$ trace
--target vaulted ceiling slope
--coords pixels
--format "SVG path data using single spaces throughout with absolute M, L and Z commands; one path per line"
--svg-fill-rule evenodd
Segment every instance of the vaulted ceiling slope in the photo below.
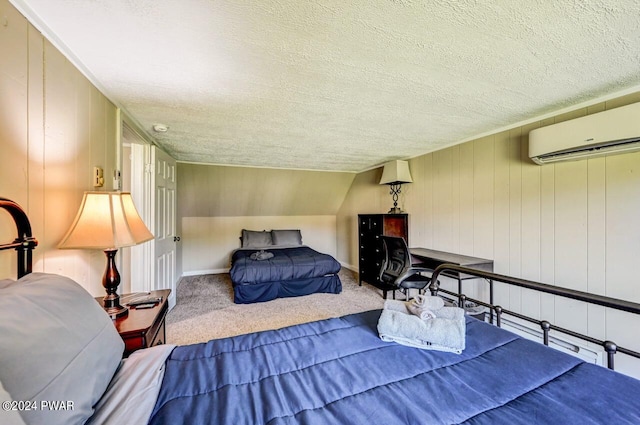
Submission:
M 318 170 L 360 171 L 392 159 L 408 158 L 614 93 L 628 91 L 640 85 L 640 0 L 417 1 L 407 0 L 239 0 L 11 0 L 37 27 L 52 39 L 109 97 L 144 128 L 176 159 L 194 162 Z M 170 127 L 167 133 L 154 133 L 151 129 L 158 122 Z

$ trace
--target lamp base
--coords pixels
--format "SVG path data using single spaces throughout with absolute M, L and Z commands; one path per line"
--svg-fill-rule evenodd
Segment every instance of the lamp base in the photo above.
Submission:
M 404 212 L 401 209 L 401 208 L 396 207 L 393 207 L 389 210 L 388 214 L 400 214 Z
M 112 319 L 123 316 L 128 314 L 128 308 L 121 306 L 119 301 L 120 297 L 117 293 L 117 288 L 120 282 L 120 276 L 115 263 L 115 256 L 117 252 L 117 249 L 109 249 L 104 251 L 107 258 L 107 265 L 103 279 L 103 285 L 106 290 L 107 294 L 103 299 L 103 307 Z
M 128 315 L 129 311 L 127 307 L 122 306 L 119 302 L 119 295 L 115 294 L 108 294 L 103 299 L 103 308 L 111 318 L 116 318 Z

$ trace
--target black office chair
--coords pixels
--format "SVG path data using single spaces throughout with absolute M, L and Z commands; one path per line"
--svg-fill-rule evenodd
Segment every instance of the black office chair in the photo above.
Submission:
M 393 291 L 393 299 L 395 299 L 395 291 L 400 290 L 405 293 L 407 302 L 410 298 L 409 289 L 418 289 L 421 293 L 431 281 L 431 277 L 420 275 L 421 271 L 431 273 L 432 269 L 412 265 L 410 252 L 404 239 L 399 237 L 381 236 L 383 243 L 384 258 L 381 267 L 379 277 L 380 281 L 383 285 L 383 299 L 387 297 L 387 290 Z

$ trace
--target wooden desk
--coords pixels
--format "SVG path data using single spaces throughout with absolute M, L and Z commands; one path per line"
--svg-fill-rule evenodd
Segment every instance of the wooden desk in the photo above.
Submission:
M 410 248 L 410 252 L 412 256 L 419 260 L 416 264 L 426 268 L 434 269 L 442 264 L 448 263 L 485 271 L 493 272 L 493 260 L 457 254 L 429 249 L 416 247 L 417 248 Z M 462 280 L 478 278 L 475 276 L 446 271 L 442 275 L 458 280 L 458 293 L 462 295 Z

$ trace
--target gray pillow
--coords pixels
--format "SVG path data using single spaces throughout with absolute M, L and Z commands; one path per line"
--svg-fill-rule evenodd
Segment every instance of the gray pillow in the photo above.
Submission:
M 42 409 L 21 412 L 26 423 L 33 424 L 82 424 L 92 415 L 94 406 L 105 391 L 121 361 L 124 344 L 108 315 L 88 292 L 72 280 L 63 276 L 35 273 L 24 277 L 13 284 L 0 290 L 0 380 L 13 399 L 35 401 L 40 408 L 40 401 L 73 401 L 73 410 L 50 411 Z
M 254 231 L 242 229 L 242 248 L 261 248 L 268 247 L 273 245 L 272 239 L 271 232 L 263 231 Z
M 26 425 L 22 419 L 16 406 L 16 410 L 10 409 L 6 410 L 3 408 L 0 412 L 0 422 L 4 425 Z M 0 384 L 0 401 L 5 402 L 9 402 L 14 401 L 10 395 L 4 388 L 1 381 Z
M 302 244 L 301 230 L 272 230 L 271 232 L 273 244 L 276 245 L 292 245 L 296 246 Z

